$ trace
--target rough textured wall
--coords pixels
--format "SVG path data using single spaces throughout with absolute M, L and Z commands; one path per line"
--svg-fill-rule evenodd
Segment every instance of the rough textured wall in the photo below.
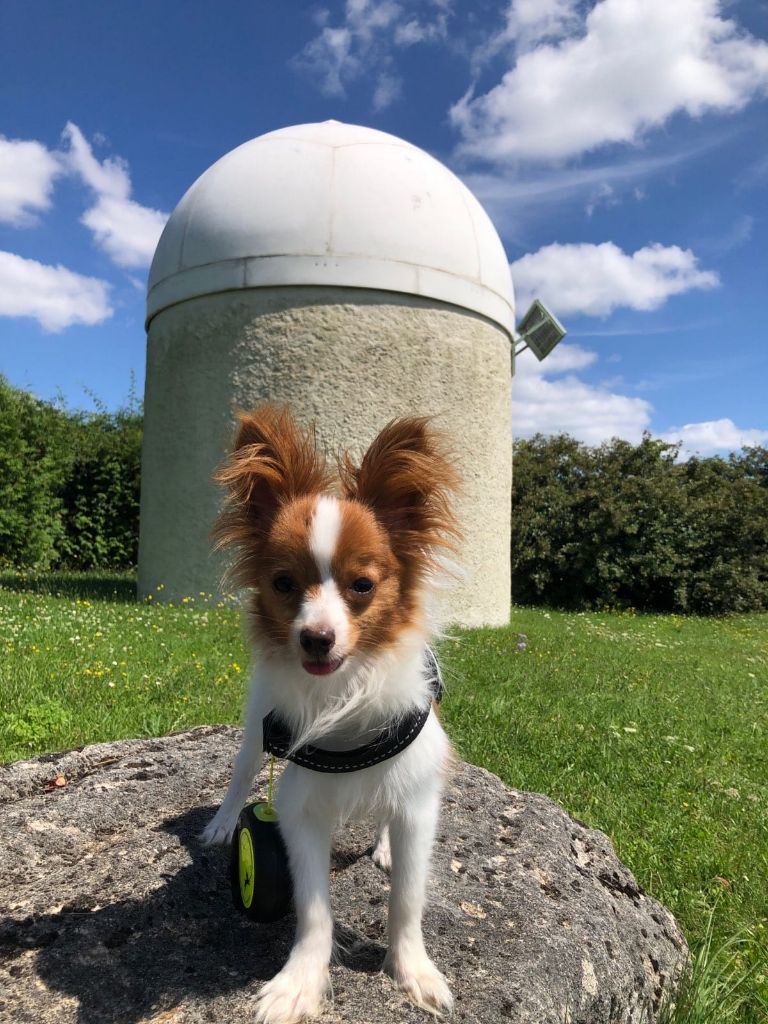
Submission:
M 406 414 L 432 414 L 453 439 L 465 490 L 457 508 L 467 537 L 460 556 L 466 579 L 445 594 L 446 620 L 466 625 L 501 624 L 508 620 L 510 596 L 509 534 L 511 473 L 510 391 L 510 345 L 506 333 L 485 318 L 432 300 L 358 289 L 276 288 L 220 294 L 194 299 L 163 311 L 151 321 L 148 343 L 139 569 L 139 593 L 153 593 L 160 582 L 168 599 L 217 591 L 222 564 L 209 552 L 208 534 L 221 497 L 209 478 L 231 443 L 234 407 L 250 407 L 266 399 L 289 403 L 300 422 L 316 421 L 321 444 L 331 452 L 342 446 L 361 452 L 391 417 Z

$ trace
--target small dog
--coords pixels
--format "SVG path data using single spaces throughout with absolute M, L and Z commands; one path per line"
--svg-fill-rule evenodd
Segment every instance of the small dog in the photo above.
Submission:
M 371 815 L 379 825 L 373 860 L 391 875 L 385 969 L 413 1002 L 436 1013 L 452 1008 L 450 987 L 425 950 L 421 924 L 430 856 L 438 819 L 440 795 L 453 751 L 430 702 L 433 696 L 425 666 L 425 645 L 433 630 L 429 617 L 430 590 L 442 564 L 440 555 L 454 548 L 460 534 L 449 502 L 457 480 L 449 457 L 425 418 L 401 418 L 384 427 L 357 467 L 346 453 L 338 462 L 340 497 L 333 494 L 334 477 L 317 450 L 313 433 L 300 430 L 286 409 L 269 404 L 241 417 L 234 452 L 216 477 L 229 489 L 227 503 L 214 531 L 219 545 L 232 545 L 237 553 L 233 571 L 236 582 L 251 589 L 249 623 L 257 656 L 247 708 L 244 737 L 225 799 L 201 838 L 207 843 L 229 842 L 263 756 L 263 718 L 274 710 L 290 728 L 292 752 L 307 744 L 345 752 L 420 712 L 423 726 L 414 740 L 394 756 L 351 772 L 321 772 L 289 762 L 281 778 L 275 803 L 293 877 L 297 931 L 286 966 L 259 992 L 256 1019 L 269 1024 L 287 1024 L 318 1014 L 329 985 L 329 964 L 332 952 L 332 915 L 328 896 L 331 831 L 353 816 Z

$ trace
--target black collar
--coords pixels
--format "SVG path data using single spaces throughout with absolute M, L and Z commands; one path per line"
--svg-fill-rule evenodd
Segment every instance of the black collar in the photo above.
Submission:
M 391 728 L 384 729 L 368 744 L 349 750 L 328 750 L 308 744 L 289 754 L 291 736 L 287 725 L 272 710 L 263 720 L 264 750 L 281 758 L 287 758 L 302 767 L 325 773 L 346 773 L 360 770 L 379 763 L 396 755 L 412 743 L 424 726 L 431 710 L 431 705 L 424 708 L 416 707 L 395 722 Z M 424 654 L 424 672 L 428 679 L 434 699 L 438 702 L 442 699 L 443 687 L 442 676 L 435 656 L 430 648 L 426 646 Z

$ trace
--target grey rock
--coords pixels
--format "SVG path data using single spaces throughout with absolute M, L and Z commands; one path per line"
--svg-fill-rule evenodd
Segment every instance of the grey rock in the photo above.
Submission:
M 282 967 L 291 946 L 293 917 L 268 925 L 250 924 L 231 907 L 225 848 L 202 848 L 195 839 L 223 794 L 241 732 L 231 727 L 206 727 L 160 739 L 101 744 L 0 767 L 0 1022 L 107 1024 L 230 1022 L 250 1019 L 257 987 Z M 663 992 L 672 990 L 687 961 L 687 945 L 671 914 L 642 891 L 603 833 L 583 827 L 545 796 L 511 790 L 485 770 L 462 763 L 447 790 L 435 853 L 425 931 L 428 950 L 449 980 L 456 999 L 455 1020 L 475 1024 L 637 1024 L 651 1021 Z M 334 999 L 320 1019 L 327 1024 L 388 1024 L 429 1019 L 399 994 L 380 968 L 385 950 L 387 879 L 370 860 L 372 829 L 361 823 L 338 834 L 331 879 L 340 955 L 332 971 Z M 263 775 L 254 790 L 265 793 Z M 52 785 L 59 774 L 67 785 Z

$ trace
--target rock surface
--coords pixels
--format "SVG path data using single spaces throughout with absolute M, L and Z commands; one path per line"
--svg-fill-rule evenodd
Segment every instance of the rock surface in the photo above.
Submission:
M 201 847 L 195 839 L 224 792 L 241 731 L 228 727 L 207 727 L 160 739 L 104 744 L 0 767 L 0 1021 L 18 1024 L 108 1024 L 228 1022 L 251 1020 L 255 991 L 282 966 L 291 945 L 293 917 L 270 925 L 252 925 L 232 909 L 226 873 L 227 850 Z M 425 922 L 427 949 L 448 978 L 456 999 L 455 1020 L 474 1024 L 647 1024 L 662 992 L 677 978 L 688 956 L 684 940 L 671 914 L 647 895 L 617 858 L 607 837 L 574 821 L 547 797 L 510 790 L 488 771 L 462 764 L 446 792 Z M 430 1019 L 407 1002 L 379 970 L 385 949 L 387 879 L 370 860 L 372 828 L 361 823 L 338 834 L 332 867 L 331 885 L 341 952 L 332 972 L 334 1000 L 320 1019 L 327 1024 L 387 1024 Z

